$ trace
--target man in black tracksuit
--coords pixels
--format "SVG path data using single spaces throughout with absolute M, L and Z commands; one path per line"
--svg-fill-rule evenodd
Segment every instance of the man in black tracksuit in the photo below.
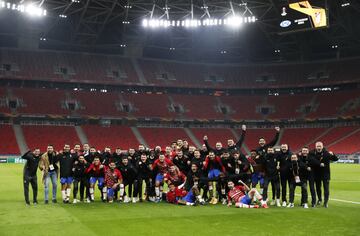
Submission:
M 307 147 L 303 147 L 299 156 L 299 160 L 302 162 L 306 169 L 303 174 L 304 178 L 306 178 L 307 182 L 308 182 L 312 200 L 311 201 L 311 206 L 314 207 L 315 207 L 316 203 L 316 193 L 315 189 L 314 170 L 314 166 L 319 163 L 318 162 L 314 160 L 315 159 L 311 156 L 309 156 L 309 148 Z
M 134 187 L 134 192 L 133 196 L 135 199 L 135 201 L 140 200 L 140 202 L 142 202 L 143 192 L 143 181 L 145 181 L 146 186 L 145 191 L 147 200 L 150 196 L 154 196 L 155 194 L 151 192 L 152 176 L 151 164 L 150 163 L 145 152 L 143 152 L 140 157 L 140 160 L 137 161 L 135 166 L 137 171 L 137 183 Z
M 74 179 L 73 186 L 73 199 L 74 197 L 73 203 L 77 203 L 78 202 L 77 198 L 77 194 L 79 189 L 79 183 L 80 185 L 80 201 L 83 201 L 84 199 L 84 192 L 87 182 L 87 175 L 85 174 L 85 170 L 89 167 L 89 163 L 87 163 L 83 155 L 80 155 L 78 158 L 77 162 L 76 160 L 73 166 L 73 175 Z
M 285 207 L 287 203 L 287 199 L 286 195 L 287 191 L 287 185 L 291 186 L 290 185 L 290 183 L 292 175 L 290 170 L 291 166 L 291 157 L 292 153 L 289 149 L 287 144 L 282 144 L 280 153 L 278 154 L 280 163 L 280 174 L 281 186 L 281 190 L 282 206 Z
M 279 201 L 280 195 L 280 180 L 279 175 L 280 165 L 278 157 L 277 153 L 276 155 L 272 147 L 268 147 L 267 152 L 264 156 L 264 158 L 262 159 L 265 170 L 264 184 L 263 197 L 264 200 L 267 200 L 267 193 L 269 182 L 275 188 L 276 202 L 277 206 L 280 206 L 280 199 Z
M 208 137 L 205 135 L 203 138 L 204 143 L 208 151 L 212 151 L 214 152 L 216 156 L 221 156 L 226 149 L 226 148 L 223 147 L 221 142 L 217 142 L 215 146 L 215 148 L 213 148 L 209 145 L 208 141 Z
M 26 160 L 26 161 L 23 172 L 24 193 L 25 201 L 27 205 L 30 205 L 29 194 L 29 184 L 31 184 L 33 192 L 33 203 L 34 205 L 38 203 L 37 200 L 38 185 L 37 184 L 37 174 L 36 174 L 40 157 L 40 149 L 36 148 L 33 152 L 29 151 L 24 154 L 21 158 Z
M 122 160 L 122 162 L 117 168 L 120 170 L 121 174 L 122 174 L 124 187 L 127 185 L 128 185 L 128 190 L 127 197 L 121 196 L 120 197 L 120 198 L 124 197 L 124 202 L 130 202 L 130 198 L 132 197 L 133 190 L 133 186 L 137 184 L 137 177 L 136 179 L 137 173 L 135 167 L 131 164 L 128 158 L 124 157 Z
M 242 125 L 242 132 L 238 141 L 235 144 L 234 140 L 230 139 L 228 141 L 228 151 L 232 152 L 236 151 L 240 151 L 241 149 L 241 147 L 245 139 L 246 131 L 246 125 Z
M 330 171 L 330 162 L 339 160 L 338 159 L 338 157 L 331 152 L 327 151 L 324 147 L 322 142 L 317 142 L 315 145 L 315 150 L 311 151 L 310 154 L 318 163 L 315 167 L 314 171 L 315 175 L 316 190 L 318 198 L 318 205 L 320 205 L 322 201 L 322 193 L 321 186 L 323 183 L 324 193 L 324 207 L 326 208 L 328 207 L 329 193 Z
M 308 196 L 307 195 L 307 190 L 306 167 L 303 162 L 299 160 L 296 154 L 292 154 L 291 157 L 291 163 L 290 172 L 291 170 L 290 179 L 290 185 L 289 189 L 290 195 L 289 200 L 289 204 L 287 207 L 293 208 L 294 206 L 294 199 L 296 186 L 301 186 L 301 204 L 304 208 L 308 208 L 307 201 Z

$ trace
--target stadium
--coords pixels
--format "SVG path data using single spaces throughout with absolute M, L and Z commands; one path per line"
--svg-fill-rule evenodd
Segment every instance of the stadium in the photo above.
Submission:
M 326 235 L 358 235 L 360 214 L 360 20 L 360 2 L 356 0 L 229 0 L 0 0 L 0 235 L 100 235 L 104 234 L 149 235 Z

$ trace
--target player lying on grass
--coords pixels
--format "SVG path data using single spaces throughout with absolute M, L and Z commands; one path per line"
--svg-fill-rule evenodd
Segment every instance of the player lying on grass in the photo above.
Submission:
M 203 204 L 205 203 L 203 199 L 201 198 L 199 189 L 195 186 L 188 192 L 183 188 L 175 186 L 173 182 L 168 184 L 169 190 L 166 195 L 167 202 L 169 203 L 181 205 L 187 205 L 191 206 L 196 204 L 195 203 Z
M 264 208 L 268 208 L 268 207 L 266 203 L 262 198 L 262 197 L 259 193 L 255 188 L 250 189 L 243 181 L 239 180 L 240 185 L 235 185 L 235 183 L 231 180 L 229 180 L 228 183 L 229 192 L 228 193 L 228 207 L 232 206 L 232 202 L 234 202 L 236 207 L 241 208 L 257 208 L 260 206 L 256 204 L 255 205 L 253 199 L 256 198 L 256 200 L 260 202 L 261 206 Z

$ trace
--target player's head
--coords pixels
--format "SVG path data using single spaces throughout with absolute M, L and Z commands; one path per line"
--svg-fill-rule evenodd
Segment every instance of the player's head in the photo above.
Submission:
M 133 148 L 129 148 L 128 152 L 130 156 L 134 155 L 135 153 L 135 149 Z
M 89 151 L 90 147 L 88 143 L 84 143 L 83 145 L 83 149 L 85 152 Z
M 324 147 L 322 142 L 318 141 L 317 143 L 316 141 L 315 147 L 317 152 L 322 152 L 322 151 Z
M 54 152 L 54 148 L 52 144 L 49 144 L 47 147 L 47 152 L 50 154 Z
M 302 148 L 301 153 L 302 156 L 308 156 L 309 152 L 309 148 L 306 146 Z
M 270 154 L 274 154 L 275 152 L 273 147 L 268 147 L 267 149 L 267 153 Z
M 172 151 L 172 148 L 170 146 L 166 146 L 165 149 L 166 154 L 170 155 Z
M 170 182 L 172 183 L 169 183 L 168 188 L 169 186 L 169 190 L 173 192 L 173 190 L 174 192 L 176 188 L 174 184 L 175 183 Z
M 162 152 L 159 156 L 159 160 L 160 162 L 164 162 L 165 158 L 165 156 Z
M 185 142 L 181 139 L 178 139 L 176 142 L 177 146 L 181 148 L 182 146 L 183 148 L 184 143 Z
M 232 156 L 236 159 L 238 159 L 240 156 L 240 151 L 236 150 L 232 153 Z
M 217 142 L 215 146 L 216 149 L 219 150 L 222 148 L 222 143 L 221 142 Z
M 109 168 L 112 170 L 114 170 L 116 167 L 116 165 L 114 161 L 111 161 L 109 164 Z
M 97 153 L 96 152 L 96 148 L 95 147 L 91 147 L 90 149 L 90 153 L 93 154 Z
M 177 147 L 177 142 L 175 141 L 174 140 L 171 144 L 172 151 L 173 149 L 174 151 Z
M 188 152 L 190 153 L 194 153 L 194 152 L 196 149 L 196 147 L 194 146 L 189 146 L 189 148 Z
M 183 151 L 180 149 L 178 149 L 177 152 L 176 152 L 178 157 L 182 158 L 183 156 Z
M 281 152 L 286 153 L 288 150 L 288 144 L 281 144 Z
M 183 147 L 186 148 L 190 145 L 189 144 L 187 140 L 183 140 Z
M 266 141 L 264 137 L 260 137 L 259 140 L 259 142 L 258 142 L 261 147 L 263 147 L 266 143 Z
M 128 165 L 129 160 L 128 159 L 127 157 L 123 158 L 122 161 L 123 165 L 126 165 L 124 166 Z
M 74 150 L 75 152 L 79 152 L 81 149 L 81 145 L 79 144 L 75 144 L 74 146 Z
M 228 146 L 231 147 L 235 145 L 235 143 L 233 139 L 228 139 L 227 142 Z
M 234 188 L 235 185 L 233 181 L 231 180 L 230 179 L 227 183 L 228 187 L 230 190 Z
M 35 148 L 33 151 L 33 153 L 36 157 L 40 156 L 40 149 L 39 148 Z
M 138 150 L 141 151 L 145 151 L 145 148 L 144 144 L 139 144 L 138 146 Z
M 207 148 L 205 144 L 203 144 L 201 148 L 202 151 L 207 151 Z
M 161 152 L 162 148 L 161 150 L 161 146 L 156 146 L 155 148 L 155 152 Z
M 198 168 L 198 167 L 194 162 L 191 166 L 191 171 L 193 172 L 197 172 Z
M 215 159 L 215 155 L 214 151 L 209 151 L 208 155 L 211 160 Z
M 175 173 L 176 171 L 176 167 L 173 165 L 169 167 L 169 172 L 171 173 Z
M 250 156 L 251 158 L 255 158 L 257 155 L 257 151 L 253 149 L 252 151 L 251 149 Z
M 78 161 L 82 163 L 86 160 L 85 159 L 83 155 L 81 155 L 78 157 Z
M 146 162 L 147 158 L 147 157 L 146 153 L 142 153 L 140 158 L 142 162 Z
M 194 153 L 194 157 L 198 159 L 199 158 L 201 158 L 201 154 L 199 150 L 195 150 Z
M 230 157 L 230 154 L 228 150 L 225 150 L 222 155 L 222 158 L 226 159 Z
M 69 144 L 65 144 L 63 148 L 63 151 L 66 152 L 70 152 L 70 145 Z
M 109 148 L 108 146 L 104 148 L 104 153 L 111 153 L 111 151 L 110 146 Z
M 118 147 L 115 149 L 115 153 L 119 155 L 120 153 L 121 155 L 121 149 L 122 148 Z
M 100 165 L 100 158 L 98 157 L 94 157 L 94 161 L 93 159 L 94 163 L 94 165 Z
M 298 158 L 296 154 L 292 154 L 291 157 L 291 161 L 297 161 L 298 159 Z

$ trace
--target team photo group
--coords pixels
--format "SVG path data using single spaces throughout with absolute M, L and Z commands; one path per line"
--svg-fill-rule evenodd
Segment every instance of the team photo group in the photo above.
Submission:
M 169 146 L 150 149 L 141 144 L 135 149 L 121 150 L 121 140 L 118 147 L 106 147 L 101 151 L 86 143 L 82 145 L 76 143 L 73 147 L 65 143 L 62 150 L 54 150 L 54 145 L 48 144 L 46 151 L 35 148 L 29 151 L 21 157 L 26 160 L 23 174 L 24 194 L 26 204 L 30 205 L 29 188 L 31 184 L 33 195 L 32 204 L 38 204 L 38 179 L 37 172 L 41 173 L 41 182 L 40 186 L 44 186 L 44 204 L 57 203 L 57 194 L 58 182 L 60 177 L 62 202 L 66 204 L 91 203 L 95 201 L 101 201 L 105 203 L 136 203 L 146 201 L 157 203 L 162 202 L 187 206 L 220 204 L 242 208 L 268 208 L 269 206 L 293 208 L 296 196 L 299 200 L 299 207 L 307 208 L 312 207 L 328 207 L 330 174 L 330 163 L 339 159 L 333 152 L 325 149 L 324 145 L 321 141 L 315 142 L 315 149 L 311 150 L 305 145 L 299 152 L 294 153 L 286 142 L 279 144 L 280 128 L 276 126 L 274 130 L 275 136 L 269 143 L 264 137 L 259 137 L 257 147 L 252 147 L 248 156 L 244 155 L 241 148 L 246 136 L 246 126 L 243 124 L 241 136 L 237 142 L 232 139 L 227 140 L 227 146 L 217 141 L 214 148 L 209 144 L 207 135 L 203 137 L 204 143 L 200 149 L 190 145 L 186 140 L 179 139 L 175 141 L 169 139 Z M 300 194 L 295 194 L 296 186 L 300 189 Z

